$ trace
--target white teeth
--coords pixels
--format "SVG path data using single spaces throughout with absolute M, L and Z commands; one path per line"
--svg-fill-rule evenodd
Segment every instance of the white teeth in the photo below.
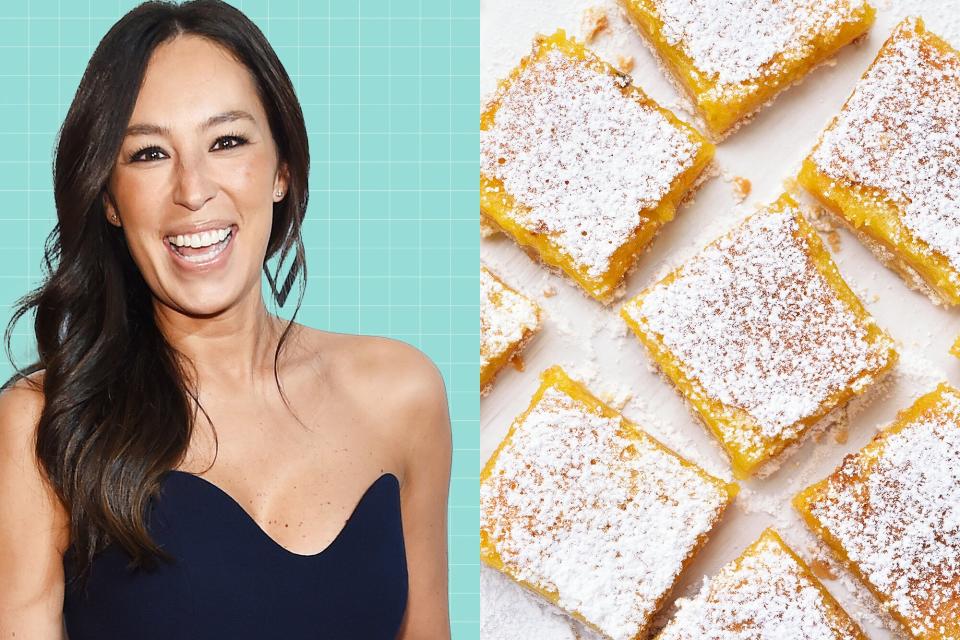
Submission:
M 179 247 L 188 246 L 194 248 L 199 248 L 222 242 L 231 232 L 231 227 L 218 230 L 207 231 L 197 234 L 170 236 L 166 240 Z
M 225 251 L 226 245 L 217 245 L 208 251 L 198 255 L 188 256 L 181 255 L 181 259 L 194 263 L 203 263 L 212 261 L 221 253 Z

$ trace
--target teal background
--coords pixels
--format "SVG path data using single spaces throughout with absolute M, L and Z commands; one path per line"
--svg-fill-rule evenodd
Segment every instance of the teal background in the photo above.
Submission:
M 450 603 L 453 639 L 479 638 L 479 393 L 479 254 L 477 177 L 479 170 L 479 0 L 248 0 L 236 3 L 267 35 L 295 84 L 306 117 L 311 152 L 310 201 L 304 233 L 310 277 L 298 321 L 324 330 L 389 336 L 409 342 L 427 353 L 443 372 L 449 399 L 455 447 L 449 508 Z M 109 27 L 138 2 L 110 1 L 31 0 L 25 3 L 4 3 L 0 11 L 0 295 L 5 328 L 15 299 L 40 284 L 43 243 L 55 222 L 51 164 L 56 135 L 92 50 Z M 20 319 L 13 343 L 18 365 L 24 366 L 36 357 L 31 314 Z M 287 318 L 295 305 L 296 285 L 286 306 L 276 312 Z M 13 372 L 3 357 L 3 379 Z

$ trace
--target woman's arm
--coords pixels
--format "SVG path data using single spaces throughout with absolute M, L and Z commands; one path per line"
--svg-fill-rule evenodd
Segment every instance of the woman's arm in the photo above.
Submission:
M 67 513 L 42 475 L 35 456 L 34 443 L 35 430 L 43 405 L 42 393 L 29 388 L 22 382 L 0 393 L 0 639 L 61 640 L 66 637 L 63 622 L 64 579 L 62 557 L 68 537 Z
M 400 640 L 444 640 L 450 638 L 448 590 L 447 516 L 452 454 L 452 436 L 448 405 L 443 379 L 437 367 L 422 352 L 407 346 L 402 357 L 403 371 L 393 382 L 402 388 L 401 424 L 406 428 L 400 439 L 407 452 L 401 499 L 402 519 L 409 579 L 407 608 L 399 636 Z

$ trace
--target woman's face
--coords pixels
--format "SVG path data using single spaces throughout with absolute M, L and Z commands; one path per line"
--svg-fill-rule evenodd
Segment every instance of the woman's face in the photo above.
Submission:
M 249 71 L 220 46 L 198 36 L 182 36 L 155 48 L 107 187 L 117 206 L 105 203 L 108 222 L 122 227 L 132 256 L 158 302 L 193 317 L 217 314 L 252 296 L 260 297 L 260 275 L 272 224 L 272 205 L 287 195 L 286 169 L 278 165 L 278 155 L 265 113 Z

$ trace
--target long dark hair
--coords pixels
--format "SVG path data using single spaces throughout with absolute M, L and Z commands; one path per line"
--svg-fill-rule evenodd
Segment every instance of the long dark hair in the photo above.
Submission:
M 157 46 L 182 34 L 198 35 L 227 48 L 253 75 L 280 158 L 289 167 L 288 196 L 274 206 L 272 227 L 263 267 L 275 300 L 282 306 L 298 274 L 302 275 L 296 310 L 282 333 L 274 355 L 274 375 L 281 392 L 277 362 L 303 298 L 306 279 L 305 252 L 300 231 L 307 206 L 309 157 L 305 122 L 289 76 L 261 31 L 240 11 L 218 0 L 198 0 L 180 5 L 147 1 L 126 14 L 106 34 L 91 57 L 60 131 L 53 168 L 57 223 L 44 245 L 44 282 L 19 300 L 5 333 L 6 356 L 13 363 L 11 344 L 12 331 L 19 318 L 34 308 L 38 361 L 23 369 L 18 367 L 4 388 L 22 379 L 35 388 L 40 387 L 27 375 L 42 370 L 45 403 L 37 428 L 35 452 L 40 465 L 70 516 L 69 570 L 78 578 L 86 574 L 96 553 L 114 542 L 131 556 L 131 567 L 155 567 L 158 558 L 171 559 L 149 536 L 145 522 L 147 502 L 157 492 L 162 474 L 183 462 L 197 417 L 195 405 L 208 416 L 199 401 L 195 378 L 188 377 L 187 365 L 197 374 L 189 359 L 167 342 L 156 324 L 151 291 L 129 253 L 122 230 L 108 223 L 104 214 L 105 190 L 137 98 L 149 58 Z M 293 263 L 281 285 L 266 263 L 278 253 L 277 274 L 292 251 Z

